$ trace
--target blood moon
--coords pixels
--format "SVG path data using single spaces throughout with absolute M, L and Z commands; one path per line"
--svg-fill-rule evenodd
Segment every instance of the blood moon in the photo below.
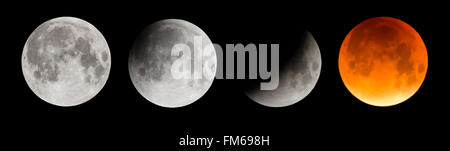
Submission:
M 423 82 L 425 77 L 428 65 L 428 59 L 426 47 L 420 35 L 409 25 L 401 20 L 389 17 L 375 17 L 364 21 L 353 28 L 348 34 L 344 40 L 341 47 L 338 61 L 340 74 L 343 81 L 348 90 L 358 99 L 367 104 L 377 106 L 392 106 L 403 102 L 415 94 Z

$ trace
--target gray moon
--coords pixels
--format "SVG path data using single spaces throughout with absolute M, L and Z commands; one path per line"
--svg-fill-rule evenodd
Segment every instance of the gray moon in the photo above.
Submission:
M 180 107 L 188 105 L 194 102 L 203 96 L 210 87 L 214 79 L 217 65 L 216 51 L 212 51 L 212 55 L 202 58 L 201 66 L 210 65 L 206 67 L 215 72 L 213 76 L 208 78 L 204 77 L 197 79 L 193 78 L 187 79 L 183 79 L 175 78 L 171 73 L 171 68 L 174 62 L 181 57 L 188 54 L 182 54 L 179 56 L 172 56 L 171 53 L 173 47 L 177 44 L 186 44 L 191 49 L 191 58 L 200 53 L 197 49 L 194 49 L 194 37 L 201 37 L 202 41 L 202 48 L 207 45 L 213 45 L 208 36 L 197 26 L 187 21 L 176 19 L 166 19 L 154 23 L 148 26 L 140 35 L 136 40 L 130 52 L 129 56 L 128 65 L 130 77 L 134 86 L 141 95 L 149 101 L 155 104 L 163 107 L 172 108 Z M 191 59 L 191 65 L 199 59 Z M 194 72 L 202 69 L 196 68 L 191 70 Z
M 103 35 L 91 24 L 83 20 L 72 17 L 58 17 L 45 22 L 36 28 L 28 38 L 23 49 L 22 60 L 22 70 L 27 84 L 36 95 L 43 100 L 51 104 L 65 107 L 78 105 L 88 101 L 94 97 L 103 87 L 108 79 L 111 63 L 109 47 Z
M 288 50 L 287 54 L 283 54 L 290 57 L 280 59 L 280 71 L 278 88 L 271 90 L 260 90 L 259 87 L 251 86 L 246 87 L 245 92 L 248 97 L 261 104 L 270 107 L 285 107 L 296 103 L 305 98 L 310 93 L 317 83 L 321 69 L 321 56 L 319 48 L 314 38 L 306 29 L 300 36 L 298 43 L 294 50 Z

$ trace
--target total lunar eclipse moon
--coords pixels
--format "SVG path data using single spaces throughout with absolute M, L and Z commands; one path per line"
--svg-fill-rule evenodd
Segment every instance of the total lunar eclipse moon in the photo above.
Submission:
M 365 103 L 376 106 L 392 106 L 403 102 L 415 94 L 424 80 L 427 71 L 428 63 L 427 51 L 424 43 L 418 32 L 414 30 L 411 26 L 401 20 L 389 17 L 376 17 L 364 21 L 352 29 L 345 38 L 340 49 L 338 64 L 341 77 L 348 90 L 357 98 Z

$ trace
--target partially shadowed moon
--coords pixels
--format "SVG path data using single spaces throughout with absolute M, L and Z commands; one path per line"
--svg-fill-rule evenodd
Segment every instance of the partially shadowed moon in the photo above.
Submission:
M 25 79 L 28 85 L 35 94 L 43 100 L 49 103 L 60 106 L 73 106 L 81 104 L 91 99 L 102 89 L 105 84 L 109 74 L 111 63 L 109 48 L 105 39 L 99 31 L 94 26 L 83 20 L 71 17 L 60 17 L 45 22 L 36 28 L 28 38 L 24 47 L 22 57 L 22 68 Z
M 428 63 L 427 51 L 424 42 L 418 33 L 409 25 L 401 20 L 389 17 L 376 17 L 364 21 L 352 29 L 348 34 L 344 40 L 341 47 L 339 57 L 339 69 L 342 80 L 349 91 L 357 98 L 365 103 L 376 106 L 391 106 L 403 102 L 415 94 L 423 82 L 427 71 Z
M 282 107 L 294 104 L 305 98 L 310 93 L 317 83 L 320 73 L 322 64 L 320 51 L 318 45 L 312 35 L 308 31 L 304 30 L 297 37 L 292 50 L 280 49 L 280 54 L 288 57 L 280 58 L 280 75 L 278 88 L 271 90 L 260 90 L 259 83 L 255 85 L 247 85 L 245 93 L 253 100 L 263 105 L 271 107 Z
M 208 77 L 181 79 L 174 77 L 171 71 L 173 65 L 176 60 L 191 58 L 189 66 L 193 65 L 195 62 L 199 63 L 204 67 L 207 63 L 209 68 L 215 74 L 217 61 L 215 51 L 212 49 L 212 55 L 204 56 L 203 60 L 195 59 L 194 55 L 201 55 L 198 49 L 194 49 L 194 37 L 199 37 L 202 41 L 200 48 L 202 49 L 207 45 L 212 46 L 212 43 L 208 36 L 200 28 L 189 22 L 183 20 L 173 19 L 166 19 L 154 23 L 147 27 L 136 40 L 129 54 L 128 66 L 131 79 L 138 92 L 149 101 L 160 106 L 172 108 L 185 106 L 194 102 L 204 95 L 210 87 L 215 76 Z M 191 57 L 187 54 L 181 54 L 177 56 L 171 55 L 172 48 L 178 44 L 182 44 L 187 45 L 190 49 Z M 202 68 L 195 68 L 191 67 L 192 72 L 202 72 Z

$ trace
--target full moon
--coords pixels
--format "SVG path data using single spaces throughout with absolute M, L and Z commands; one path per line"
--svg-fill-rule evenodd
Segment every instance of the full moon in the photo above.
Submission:
M 204 95 L 210 87 L 213 81 L 215 75 L 217 64 L 216 54 L 213 47 L 209 55 L 205 55 L 201 59 L 194 57 L 199 55 L 202 56 L 200 49 L 204 49 L 206 46 L 213 46 L 211 41 L 204 31 L 195 25 L 187 21 L 176 19 L 166 19 L 154 23 L 148 26 L 140 35 L 135 42 L 130 52 L 128 63 L 129 73 L 133 84 L 141 95 L 154 104 L 164 107 L 172 108 L 185 106 L 194 102 Z M 204 75 L 199 78 L 175 78 L 173 72 L 175 63 L 181 60 L 187 61 L 186 67 L 191 69 L 188 74 L 197 73 L 202 73 L 206 68 L 214 74 Z M 183 44 L 190 49 L 189 53 L 182 53 L 178 55 L 173 55 L 173 48 L 179 44 Z M 200 46 L 196 48 L 196 37 L 200 42 Z M 194 64 L 200 64 L 201 66 L 195 68 Z
M 93 98 L 104 86 L 108 78 L 111 64 L 110 51 L 105 39 L 99 31 L 94 26 L 83 20 L 71 17 L 60 17 L 45 22 L 36 28 L 29 37 L 26 42 L 23 50 L 22 59 L 22 70 L 27 84 L 36 95 L 43 100 L 51 104 L 59 106 L 73 106 L 81 104 Z
M 318 80 L 320 74 L 322 61 L 320 51 L 318 45 L 312 35 L 308 31 L 304 30 L 298 36 L 299 38 L 295 40 L 293 49 L 279 53 L 284 53 L 285 58 L 280 59 L 280 75 L 278 88 L 271 90 L 261 90 L 255 85 L 247 85 L 245 92 L 251 99 L 263 105 L 270 107 L 285 107 L 296 103 L 305 98 L 312 90 L 315 86 Z
M 339 64 L 339 71 L 344 84 L 351 93 L 357 98 L 363 102 L 375 106 L 392 106 L 403 102 L 415 94 L 423 82 L 427 71 L 428 63 L 427 51 L 424 42 L 418 33 L 409 25 L 401 20 L 389 17 L 376 17 L 364 21 L 352 29 L 345 38 L 340 49 L 338 64 Z

